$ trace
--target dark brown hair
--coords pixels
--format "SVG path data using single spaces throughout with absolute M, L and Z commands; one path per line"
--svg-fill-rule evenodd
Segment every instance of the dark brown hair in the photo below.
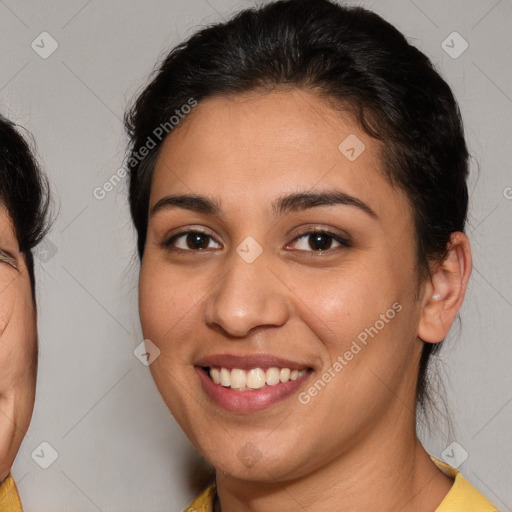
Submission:
M 25 255 L 26 263 L 30 277 L 33 295 L 35 299 L 35 288 L 34 265 L 32 250 L 42 240 L 49 228 L 49 223 L 47 215 L 50 199 L 48 181 L 41 171 L 30 146 L 11 121 L 0 115 L 0 201 L 6 208 L 12 221 L 20 250 Z

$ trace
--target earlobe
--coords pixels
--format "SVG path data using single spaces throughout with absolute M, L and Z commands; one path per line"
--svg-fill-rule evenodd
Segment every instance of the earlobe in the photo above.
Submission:
M 472 259 L 469 241 L 466 235 L 460 232 L 451 233 L 446 258 L 435 265 L 431 272 L 430 280 L 426 283 L 423 290 L 422 307 L 417 336 L 425 342 L 436 343 L 443 341 L 447 335 L 464 299 L 468 281 L 472 268 Z

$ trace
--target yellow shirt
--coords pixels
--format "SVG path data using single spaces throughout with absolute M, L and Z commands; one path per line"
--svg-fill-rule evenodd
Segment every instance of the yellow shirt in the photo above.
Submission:
M 454 477 L 454 482 L 451 489 L 435 512 L 500 512 L 483 495 L 468 482 L 464 478 L 460 472 L 443 462 L 431 457 L 433 461 L 443 472 L 449 476 Z M 208 488 L 186 508 L 184 512 L 213 512 L 213 505 L 215 493 L 215 484 Z
M 468 482 L 464 478 L 459 471 L 436 459 L 432 458 L 435 464 L 444 472 L 448 475 L 454 477 L 454 482 L 451 489 L 441 504 L 435 512 L 500 512 L 485 497 Z M 0 512 L 23 512 L 15 484 L 10 475 L 0 487 Z M 184 512 L 212 512 L 213 503 L 215 494 L 215 485 L 212 485 L 201 494 Z
M 22 509 L 17 490 L 16 486 L 11 476 L 8 476 L 0 486 L 0 512 L 22 512 Z

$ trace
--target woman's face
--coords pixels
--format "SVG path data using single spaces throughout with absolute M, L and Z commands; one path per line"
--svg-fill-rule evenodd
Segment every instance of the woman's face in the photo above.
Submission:
M 37 335 L 35 306 L 33 300 L 30 279 L 23 254 L 20 253 L 16 235 L 9 215 L 5 207 L 0 204 L 0 446 L 3 450 L 0 454 L 0 482 L 7 476 L 31 419 L 35 394 L 37 354 Z
M 161 354 L 150 366 L 155 382 L 177 421 L 198 449 L 219 470 L 237 478 L 274 481 L 298 477 L 346 456 L 369 453 L 407 431 L 414 435 L 415 382 L 422 344 L 416 337 L 420 313 L 413 218 L 406 197 L 383 177 L 378 143 L 365 134 L 348 114 L 334 110 L 327 102 L 309 91 L 289 90 L 202 100 L 162 146 L 152 181 L 148 230 L 140 277 L 140 313 L 144 336 L 157 346 Z

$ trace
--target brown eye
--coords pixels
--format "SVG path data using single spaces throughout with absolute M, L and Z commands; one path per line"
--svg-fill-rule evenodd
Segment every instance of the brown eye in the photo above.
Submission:
M 165 247 L 172 249 L 170 250 L 185 251 L 199 251 L 208 249 L 210 241 L 214 241 L 212 236 L 204 232 L 195 230 L 183 232 L 174 235 L 164 243 Z
M 303 233 L 295 239 L 294 244 L 297 249 L 301 251 L 314 252 L 329 251 L 327 250 L 336 249 L 340 247 L 349 247 L 351 242 L 337 234 L 326 231 L 314 231 L 316 230 Z M 333 244 L 338 244 L 333 246 Z

